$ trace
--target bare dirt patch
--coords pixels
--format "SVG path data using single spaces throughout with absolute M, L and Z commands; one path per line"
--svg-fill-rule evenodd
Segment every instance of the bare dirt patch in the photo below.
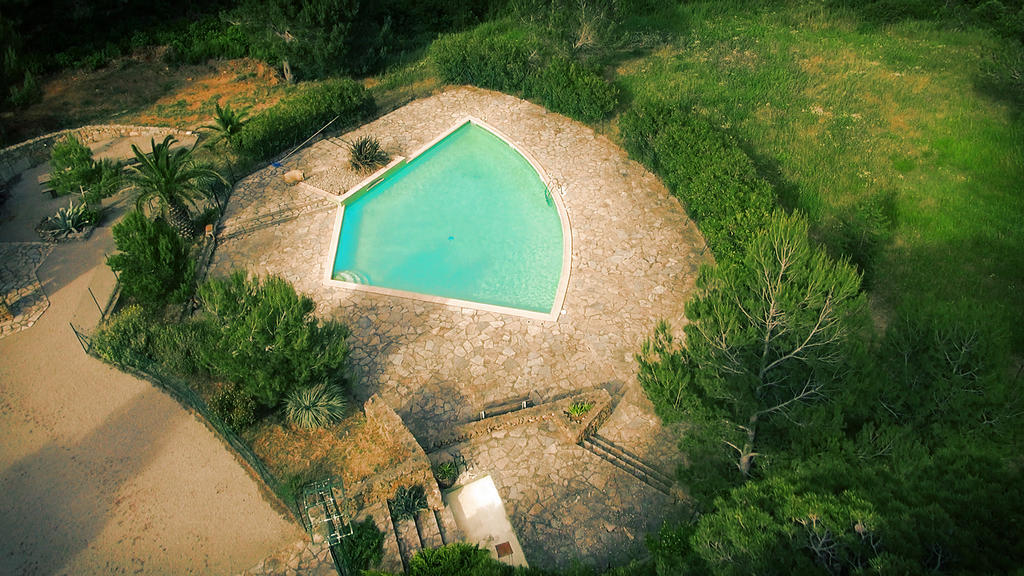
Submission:
M 93 71 L 76 70 L 63 72 L 44 79 L 42 100 L 24 110 L 5 113 L 0 119 L 6 132 L 7 143 L 15 143 L 41 134 L 91 123 L 111 123 L 171 126 L 184 129 L 193 129 L 209 122 L 216 102 L 238 108 L 252 106 L 255 111 L 276 103 L 286 86 L 274 69 L 260 62 L 247 59 L 224 61 L 212 61 L 206 64 L 174 67 L 165 64 L 160 49 L 150 49 L 115 61 L 101 69 Z
M 262 423 L 248 434 L 253 450 L 275 476 L 287 483 L 302 484 L 329 476 L 341 477 L 348 487 L 377 473 L 397 466 L 411 455 L 407 449 L 386 438 L 377 426 L 368 426 L 362 410 L 353 410 L 352 414 L 329 428 L 307 430 L 276 422 Z

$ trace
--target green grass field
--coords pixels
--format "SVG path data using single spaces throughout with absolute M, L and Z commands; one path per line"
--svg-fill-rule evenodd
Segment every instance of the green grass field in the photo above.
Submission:
M 1020 46 L 981 29 L 952 30 L 931 22 L 907 21 L 882 26 L 861 20 L 854 13 L 820 6 L 780 5 L 731 8 L 707 3 L 686 5 L 662 22 L 672 22 L 671 40 L 660 47 L 617 63 L 615 78 L 629 100 L 655 98 L 682 100 L 737 137 L 775 185 L 783 205 L 804 211 L 812 221 L 813 235 L 836 253 L 851 253 L 866 268 L 871 299 L 879 322 L 884 323 L 900 311 L 962 314 L 1006 337 L 1017 356 L 1024 350 L 1024 219 L 1024 125 L 1020 112 L 1023 61 Z

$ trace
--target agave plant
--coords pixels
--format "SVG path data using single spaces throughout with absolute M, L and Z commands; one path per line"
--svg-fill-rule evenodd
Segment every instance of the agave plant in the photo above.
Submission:
M 403 486 L 398 488 L 394 497 L 389 502 L 393 520 L 398 521 L 415 517 L 420 510 L 426 509 L 428 505 L 424 489 L 419 485 L 409 487 Z
M 592 409 L 593 405 L 591 402 L 575 401 L 569 407 L 565 414 L 574 420 L 579 420 L 588 412 Z
M 55 215 L 47 218 L 45 229 L 56 237 L 65 236 L 82 231 L 87 226 L 95 223 L 98 217 L 97 213 L 88 207 L 85 202 L 75 205 L 72 199 L 67 208 L 60 208 Z
M 346 401 L 339 389 L 324 382 L 306 388 L 294 390 L 286 399 L 285 412 L 287 420 L 296 426 L 309 429 L 328 426 L 343 417 L 346 406 Z
M 242 129 L 248 121 L 248 109 L 244 109 L 236 111 L 231 108 L 230 104 L 227 104 L 222 108 L 218 102 L 215 106 L 215 114 L 213 120 L 213 124 L 203 126 L 202 128 L 211 131 L 213 135 L 207 143 L 208 146 L 214 146 L 220 142 L 225 142 L 229 147 L 233 145 L 233 139 Z
M 130 182 L 139 192 L 136 206 L 141 209 L 151 203 L 156 202 L 170 224 L 183 238 L 191 238 L 196 234 L 186 203 L 194 206 L 197 200 L 211 197 L 211 184 L 215 179 L 227 184 L 225 179 L 212 169 L 197 166 L 192 158 L 192 150 L 183 148 L 171 151 L 171 147 L 178 141 L 172 136 L 167 136 L 163 142 L 158 144 L 151 140 L 151 154 L 143 153 L 136 145 L 131 146 L 138 164 L 131 166 Z
M 458 469 L 457 464 L 453 461 L 446 461 L 437 464 L 432 468 L 436 479 L 441 488 L 446 488 L 451 486 L 458 477 Z
M 390 157 L 387 152 L 381 147 L 380 143 L 377 139 L 370 136 L 362 136 L 349 144 L 350 158 L 350 164 L 353 169 L 360 171 L 369 171 L 389 163 Z

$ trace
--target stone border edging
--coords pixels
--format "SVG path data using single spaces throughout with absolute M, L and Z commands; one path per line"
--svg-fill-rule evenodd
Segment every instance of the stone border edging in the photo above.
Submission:
M 448 435 L 435 438 L 427 449 L 433 452 L 483 436 L 502 429 L 513 428 L 543 420 L 555 418 L 569 441 L 575 445 L 598 429 L 611 414 L 611 396 L 606 390 L 599 388 L 523 409 L 455 426 Z M 595 404 L 579 423 L 572 423 L 566 418 L 561 418 L 567 407 L 575 401 L 591 402 Z
M 108 124 L 87 125 L 76 128 L 66 129 L 39 136 L 5 148 L 0 151 L 0 182 L 7 183 L 23 172 L 48 160 L 51 147 L 58 139 L 70 134 L 75 134 L 84 144 L 110 138 L 165 134 L 178 135 L 190 135 L 193 131 L 166 127 Z

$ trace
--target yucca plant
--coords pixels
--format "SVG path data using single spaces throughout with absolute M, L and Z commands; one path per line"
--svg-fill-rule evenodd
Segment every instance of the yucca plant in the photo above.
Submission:
M 85 202 L 75 205 L 72 199 L 67 208 L 60 208 L 54 216 L 48 217 L 45 228 L 52 235 L 56 237 L 65 236 L 82 231 L 87 226 L 96 222 L 98 218 L 97 213 L 89 208 Z
M 370 136 L 363 136 L 358 138 L 349 144 L 350 158 L 350 164 L 353 169 L 360 171 L 370 171 L 388 163 L 390 159 L 389 155 L 382 147 L 380 143 L 377 139 Z
M 192 157 L 192 150 L 183 148 L 171 151 L 171 147 L 178 141 L 172 136 L 168 136 L 159 145 L 151 138 L 151 153 L 143 153 L 136 145 L 131 146 L 138 164 L 131 166 L 130 182 L 139 192 L 136 202 L 139 209 L 156 202 L 170 224 L 183 238 L 192 238 L 195 234 L 194 226 L 186 204 L 195 205 L 197 200 L 211 197 L 211 184 L 217 180 L 227 184 L 226 180 L 214 170 L 196 165 Z
M 339 420 L 343 417 L 347 402 L 339 389 L 324 382 L 309 387 L 298 389 L 291 392 L 286 399 L 285 412 L 287 420 L 296 426 L 309 429 L 327 426 Z
M 409 487 L 403 486 L 398 488 L 394 497 L 389 502 L 393 520 L 398 521 L 406 519 L 414 518 L 419 511 L 427 508 L 427 501 L 424 489 L 421 485 L 417 485 Z
M 212 138 L 207 141 L 206 145 L 212 147 L 221 142 L 226 143 L 229 147 L 233 147 L 233 140 L 248 121 L 248 109 L 244 109 L 236 111 L 231 108 L 230 104 L 227 104 L 222 108 L 219 103 L 215 103 L 215 114 L 213 118 L 213 124 L 203 126 L 202 129 L 208 130 L 212 132 Z

